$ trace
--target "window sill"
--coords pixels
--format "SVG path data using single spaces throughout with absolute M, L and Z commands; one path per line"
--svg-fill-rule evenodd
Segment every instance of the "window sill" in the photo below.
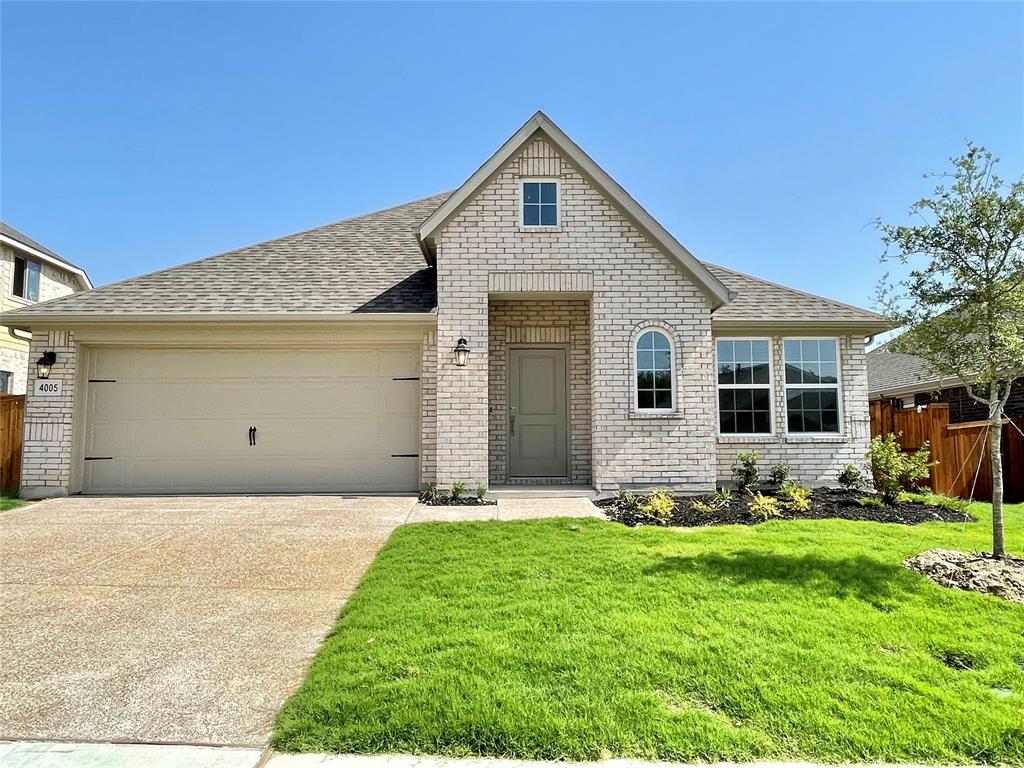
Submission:
M 785 442 L 790 443 L 843 443 L 847 442 L 847 437 L 841 434 L 829 433 L 815 434 L 809 433 L 807 434 L 787 434 L 785 437 Z
M 520 233 L 559 233 L 563 231 L 562 226 L 533 226 L 519 225 L 518 229 Z
M 629 418 L 642 420 L 675 419 L 681 418 L 682 414 L 678 410 L 664 411 L 642 411 L 634 408 L 629 411 Z
M 17 296 L 13 294 L 9 294 L 8 298 L 12 301 L 22 305 L 28 306 L 38 302 L 23 297 Z
M 719 443 L 726 444 L 757 443 L 775 443 L 780 442 L 780 438 L 774 434 L 753 433 L 749 434 L 720 434 L 716 436 Z

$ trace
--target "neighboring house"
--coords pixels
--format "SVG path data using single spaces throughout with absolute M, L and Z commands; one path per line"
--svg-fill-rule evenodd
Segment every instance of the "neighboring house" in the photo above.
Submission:
M 647 485 L 703 492 L 726 478 L 737 451 L 758 450 L 767 464 L 786 460 L 799 480 L 830 482 L 843 464 L 863 457 L 869 436 L 864 338 L 886 329 L 886 321 L 873 313 L 698 261 L 555 125 L 538 112 L 454 193 L 438 195 L 21 310 L 5 321 L 33 332 L 33 355 L 57 354 L 50 379 L 61 391 L 28 396 L 23 494 L 35 497 L 70 493 L 291 492 L 411 492 L 426 484 L 590 484 L 601 490 Z
M 931 370 L 925 360 L 915 355 L 892 351 L 891 341 L 872 350 L 867 354 L 869 395 L 870 401 L 890 401 L 896 408 L 909 409 L 933 403 L 945 403 L 949 405 L 949 423 L 961 423 L 987 420 L 988 414 L 987 407 L 971 398 L 961 379 L 954 377 L 940 377 Z M 1024 417 L 1024 380 L 1017 380 L 1004 410 L 1006 416 L 1012 419 Z
M 93 288 L 85 271 L 4 223 L 0 222 L 0 312 L 5 313 L 29 305 Z M 29 356 L 28 334 L 12 335 L 7 327 L 0 325 L 0 394 L 25 394 Z

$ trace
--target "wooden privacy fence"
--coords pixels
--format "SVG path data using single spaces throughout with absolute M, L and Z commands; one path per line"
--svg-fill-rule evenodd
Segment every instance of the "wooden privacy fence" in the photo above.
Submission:
M 17 491 L 20 486 L 22 455 L 25 395 L 0 395 L 0 492 Z
M 940 462 L 931 471 L 930 486 L 934 492 L 964 498 L 972 496 L 975 500 L 992 501 L 992 481 L 987 422 L 949 423 L 949 405 L 935 402 L 920 410 L 896 408 L 888 401 L 870 402 L 871 437 L 892 433 L 897 433 L 900 446 L 907 452 L 916 451 L 926 440 L 930 443 L 932 460 Z M 1012 420 L 1004 420 L 1001 451 L 1003 463 L 1004 500 L 1008 502 L 1024 501 L 1024 437 L 1019 430 L 1024 430 L 1024 417 Z

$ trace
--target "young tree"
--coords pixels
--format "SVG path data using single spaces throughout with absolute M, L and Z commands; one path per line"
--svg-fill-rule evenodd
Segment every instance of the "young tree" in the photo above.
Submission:
M 914 222 L 908 226 L 877 223 L 886 249 L 882 262 L 893 259 L 911 267 L 905 279 L 893 281 L 887 274 L 879 288 L 880 303 L 894 324 L 907 330 L 892 343 L 894 349 L 922 357 L 935 374 L 944 377 L 955 376 L 964 381 L 971 398 L 987 407 L 993 488 L 993 555 L 1004 558 L 1001 440 L 1003 411 L 1015 380 L 1024 377 L 1024 178 L 1009 185 L 993 173 L 999 160 L 987 150 L 968 142 L 966 154 L 952 160 L 952 171 L 938 176 L 942 180 L 931 196 L 914 203 L 909 211 Z

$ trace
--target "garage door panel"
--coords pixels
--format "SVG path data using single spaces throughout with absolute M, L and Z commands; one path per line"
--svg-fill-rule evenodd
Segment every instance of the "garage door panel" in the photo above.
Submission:
M 91 492 L 401 491 L 418 488 L 420 391 L 419 381 L 393 381 L 392 371 L 418 377 L 418 347 L 379 350 L 363 349 L 302 352 L 242 350 L 218 351 L 105 349 L 90 351 L 90 378 L 117 378 L 116 383 L 87 385 L 84 455 L 97 461 L 85 461 L 84 490 Z M 256 447 L 248 444 L 248 427 L 258 427 Z

